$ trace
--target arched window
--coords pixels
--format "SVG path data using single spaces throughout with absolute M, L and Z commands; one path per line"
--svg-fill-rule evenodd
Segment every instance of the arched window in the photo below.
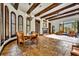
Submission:
M 4 26 L 3 19 L 3 11 L 4 7 L 3 9 L 4 5 L 3 3 L 0 3 L 0 47 L 4 42 L 4 29 L 3 31 L 4 27 L 3 24 Z
M 11 12 L 11 37 L 14 37 L 16 34 L 16 14 L 13 12 Z
M 18 30 L 19 32 L 23 32 L 23 18 L 20 14 L 18 17 Z
M 9 37 L 9 10 L 7 6 L 5 6 L 5 39 L 7 40 Z
M 31 29 L 31 19 L 32 18 L 28 17 L 26 19 L 26 33 L 29 33 Z

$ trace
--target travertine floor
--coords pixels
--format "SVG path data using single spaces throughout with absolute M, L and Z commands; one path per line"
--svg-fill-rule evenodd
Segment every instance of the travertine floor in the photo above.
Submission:
M 47 38 L 43 36 L 39 36 L 39 40 L 38 45 L 34 44 L 28 45 L 27 44 L 24 46 L 18 46 L 16 41 L 14 41 L 5 46 L 4 50 L 3 50 L 1 55 L 8 56 L 66 56 L 64 55 L 69 56 L 70 54 L 70 52 L 72 43 L 60 40 Z

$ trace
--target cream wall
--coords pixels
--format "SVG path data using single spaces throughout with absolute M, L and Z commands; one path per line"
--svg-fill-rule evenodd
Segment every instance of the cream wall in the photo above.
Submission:
M 25 36 L 26 32 L 26 20 L 27 14 L 18 9 L 19 10 L 15 10 L 11 4 L 6 3 L 5 6 L 7 6 L 9 10 L 9 27 L 11 27 L 11 19 L 10 21 L 11 17 L 11 12 L 13 11 L 16 15 L 16 31 L 18 31 L 18 16 L 21 15 L 23 16 L 23 31 Z M 9 28 L 9 34 L 11 33 L 11 28 Z M 9 36 L 10 39 L 11 35 L 9 35 Z M 5 27 L 5 26 L 4 24 L 4 29 Z M 5 24 L 5 22 L 3 23 Z M 5 12 L 5 11 L 4 10 L 4 12 Z M 5 16 L 4 15 L 4 17 L 5 17 Z M 5 20 L 5 19 L 4 18 L 4 20 Z M 5 32 L 4 31 L 4 33 L 5 33 Z
M 28 15 L 20 10 L 17 10 L 18 14 L 18 15 L 22 15 L 23 17 L 23 30 L 25 36 L 26 34 L 26 20 L 28 19 L 26 19 Z M 18 19 L 17 21 L 17 28 L 18 26 Z M 17 29 L 18 31 L 18 28 Z
M 6 3 L 8 4 L 3 4 L 8 7 L 9 11 L 9 38 L 11 38 L 11 27 L 10 29 L 11 25 L 11 12 L 13 11 L 16 15 L 16 19 L 18 19 L 17 14 L 17 12 L 10 4 Z M 4 26 L 4 31 L 5 29 L 5 25 Z M 17 29 L 17 25 L 16 23 L 16 27 Z M 4 12 L 5 15 L 5 10 Z M 5 7 L 3 8 L 5 9 Z M 5 21 L 5 19 L 3 20 Z M 3 23 L 5 24 L 5 22 Z M 4 15 L 4 17 L 5 17 L 5 16 Z M 16 22 L 17 22 L 17 21 L 16 20 Z M 16 31 L 17 31 L 17 30 L 16 29 Z M 4 32 L 5 34 L 5 31 Z
M 24 12 L 18 9 L 17 11 L 11 4 L 7 3 L 3 4 L 8 7 L 9 11 L 9 27 L 11 27 L 11 19 L 10 21 L 11 17 L 11 12 L 14 12 L 16 15 L 16 31 L 18 31 L 18 16 L 21 15 L 23 16 L 23 31 L 25 36 L 26 34 L 26 21 L 27 19 L 26 18 L 30 15 L 28 15 Z M 31 24 L 31 31 L 35 31 L 35 19 L 36 19 L 32 14 L 33 19 L 32 17 Z M 43 20 L 46 20 L 44 19 L 40 19 L 39 17 L 40 23 L 40 34 L 43 34 L 42 27 L 43 29 Z M 5 33 L 5 10 L 4 11 L 4 17 L 3 15 L 4 19 L 3 18 L 4 21 L 4 35 Z M 11 28 L 9 28 L 9 38 L 11 38 Z M 3 36 L 5 37 L 5 35 Z M 5 6 L 4 8 L 5 9 Z M 48 27 L 48 26 L 47 25 L 47 27 Z

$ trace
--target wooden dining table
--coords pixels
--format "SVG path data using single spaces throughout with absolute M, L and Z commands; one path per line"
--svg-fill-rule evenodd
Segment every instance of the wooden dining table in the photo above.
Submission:
M 31 35 L 28 35 L 23 37 L 26 39 L 24 40 L 31 39 Z

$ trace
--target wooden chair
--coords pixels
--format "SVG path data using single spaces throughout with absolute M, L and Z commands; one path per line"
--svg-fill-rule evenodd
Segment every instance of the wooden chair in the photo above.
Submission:
M 31 36 L 30 38 L 32 42 L 37 43 L 38 43 L 38 33 L 34 32 L 33 33 L 32 31 Z
M 17 43 L 18 45 L 23 44 L 24 44 L 25 41 L 24 34 L 23 32 L 18 32 L 16 33 L 17 35 Z
M 72 37 L 76 37 L 76 35 L 75 31 L 71 31 L 67 34 Z
M 79 45 L 72 45 L 71 55 L 74 56 L 79 56 Z

